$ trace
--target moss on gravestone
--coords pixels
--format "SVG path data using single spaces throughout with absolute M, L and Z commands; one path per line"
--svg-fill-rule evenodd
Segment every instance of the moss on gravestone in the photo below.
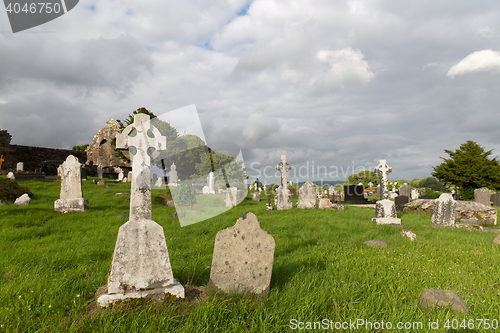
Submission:
M 0 178 L 0 200 L 6 201 L 13 202 L 19 197 L 24 194 L 28 194 L 30 198 L 33 198 L 33 193 L 27 188 L 19 186 L 17 182 L 4 178 Z

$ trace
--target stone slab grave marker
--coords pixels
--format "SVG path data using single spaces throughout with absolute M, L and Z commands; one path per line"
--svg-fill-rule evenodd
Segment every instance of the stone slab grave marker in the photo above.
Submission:
M 118 176 L 117 180 L 120 181 L 122 181 L 124 177 L 124 174 L 123 169 L 119 168 L 117 169 L 119 169 L 118 172 Z
M 102 164 L 99 164 L 97 168 L 98 178 L 103 178 L 103 168 Z
M 302 209 L 311 209 L 316 207 L 316 188 L 314 184 L 310 181 L 308 181 L 299 189 L 298 194 L 298 201 L 297 208 Z
M 169 186 L 177 186 L 178 180 L 177 174 L 176 167 L 174 163 L 173 162 L 170 168 L 169 178 L 168 185 Z
M 410 186 L 406 183 L 404 183 L 399 189 L 399 196 L 405 196 L 409 198 L 410 198 L 411 194 L 411 190 Z
M 15 180 L 15 176 L 14 173 L 10 172 L 9 172 L 6 177 L 8 178 L 6 179 Z
M 69 155 L 60 167 L 61 169 L 61 183 L 60 198 L 54 202 L 54 210 L 64 213 L 81 211 L 80 212 L 88 210 L 88 203 L 87 199 L 83 198 L 82 190 L 81 169 L 82 164 L 78 162 L 78 158 L 72 155 Z
M 432 218 L 431 223 L 432 225 L 445 226 L 453 226 L 455 223 L 455 215 L 456 203 L 451 194 L 449 193 L 442 193 L 439 198 L 434 201 L 434 206 Z
M 329 198 L 322 198 L 318 200 L 318 207 L 319 209 L 332 208 L 332 204 Z
M 210 277 L 209 288 L 213 290 L 225 293 L 237 292 L 248 293 L 259 295 L 265 294 L 269 291 L 274 257 L 275 243 L 273 236 L 261 229 L 260 223 L 255 215 L 251 212 L 247 212 L 242 214 L 234 226 L 220 231 L 216 234 Z
M 388 181 L 387 177 L 388 173 L 392 172 L 392 168 L 387 165 L 386 160 L 380 160 L 379 165 L 373 170 L 380 175 L 381 200 L 377 201 L 376 206 L 375 217 L 371 220 L 377 224 L 390 224 L 401 225 L 401 220 L 397 217 L 395 203 L 389 199 Z
M 132 182 L 133 175 L 132 171 L 129 171 L 127 175 L 127 182 Z
M 288 183 L 287 182 L 287 172 L 292 168 L 286 161 L 286 155 L 281 155 L 281 162 L 275 168 L 280 171 L 281 175 L 281 185 L 279 190 L 278 188 L 276 199 L 277 197 L 277 210 L 285 210 L 292 209 L 292 202 L 291 193 L 287 187 Z
M 16 171 L 24 171 L 24 163 L 22 162 L 18 162 L 16 166 Z
M 369 201 L 364 197 L 364 186 L 362 185 L 344 185 L 344 204 L 365 204 Z
M 260 192 L 258 193 L 259 192 L 254 192 L 253 195 L 252 199 L 255 201 L 260 202 L 261 197 L 261 193 Z
M 15 200 L 14 205 L 19 206 L 23 205 L 27 205 L 29 204 L 31 199 L 28 194 L 26 194 L 26 193 L 22 195 Z
M 409 197 L 400 195 L 395 198 L 395 201 L 396 211 L 402 212 L 403 210 L 403 205 L 409 203 Z
M 212 173 L 211 171 L 208 175 L 207 179 L 208 193 L 209 194 L 215 194 L 215 179 L 213 171 Z
M 152 183 L 155 184 L 158 178 L 158 176 L 155 172 L 152 176 Z
M 416 189 L 412 189 L 411 192 L 411 200 L 413 200 L 418 199 L 418 190 Z
M 6 160 L 3 159 L 3 155 L 1 155 L 0 158 L 0 171 L 1 169 L 2 163 Z
M 130 154 L 132 162 L 132 177 L 129 221 L 122 225 L 119 230 L 108 280 L 108 286 L 107 294 L 98 298 L 99 305 L 104 307 L 118 300 L 147 297 L 163 298 L 167 292 L 178 297 L 184 298 L 184 289 L 178 281 L 174 279 L 171 267 L 163 228 L 152 220 L 151 201 L 151 159 L 147 152 L 150 147 L 156 148 L 151 156 L 156 157 L 160 150 L 164 150 L 166 146 L 166 138 L 159 132 L 157 128 L 151 125 L 149 115 L 143 114 L 135 114 L 133 123 L 126 127 L 117 137 L 117 148 L 124 149 L 135 147 L 135 154 L 130 149 Z M 135 131 L 136 136 L 129 136 L 129 132 Z
M 481 203 L 487 206 L 491 206 L 491 196 L 488 189 L 482 188 L 480 189 L 475 189 L 474 192 L 474 201 L 477 202 Z
M 495 206 L 499 207 L 500 205 L 500 193 L 496 193 L 491 195 L 491 198 L 493 202 L 493 206 Z
M 202 190 L 202 194 L 209 194 L 209 190 L 208 186 L 204 185 L 206 186 L 203 186 Z

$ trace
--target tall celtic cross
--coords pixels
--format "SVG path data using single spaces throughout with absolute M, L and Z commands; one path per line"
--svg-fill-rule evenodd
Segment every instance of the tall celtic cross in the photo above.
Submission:
M 387 165 L 386 160 L 380 160 L 380 164 L 374 169 L 375 172 L 380 175 L 380 188 L 381 200 L 388 199 L 389 199 L 388 181 L 388 177 L 387 176 L 391 171 L 392 173 L 392 168 Z
M 291 167 L 286 161 L 286 155 L 281 155 L 281 161 L 276 167 L 276 169 L 280 171 L 281 175 L 281 189 L 284 189 L 286 194 L 287 186 L 287 173 L 291 168 Z
M 151 186 L 150 182 L 151 170 L 151 157 L 157 157 L 160 150 L 166 149 L 166 137 L 161 135 L 158 129 L 150 124 L 150 119 L 149 115 L 143 114 L 135 114 L 133 123 L 129 125 L 120 133 L 116 137 L 116 146 L 120 149 L 129 149 L 130 156 L 132 163 L 132 177 L 131 188 L 130 211 L 130 221 L 152 220 L 151 203 Z M 147 152 L 150 147 L 155 149 L 150 158 Z M 135 135 L 131 137 L 132 131 L 135 127 Z M 136 149 L 130 149 L 132 147 Z
M 0 160 L 0 171 L 1 169 L 2 163 L 4 162 L 3 155 L 1 155 Z

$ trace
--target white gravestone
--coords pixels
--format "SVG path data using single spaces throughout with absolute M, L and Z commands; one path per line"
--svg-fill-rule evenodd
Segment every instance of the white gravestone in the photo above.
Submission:
M 316 190 L 315 185 L 310 181 L 308 181 L 299 189 L 298 194 L 298 201 L 297 208 L 302 209 L 311 209 L 316 207 Z
M 387 165 L 386 160 L 380 160 L 380 164 L 375 168 L 375 172 L 380 175 L 381 197 L 382 200 L 376 202 L 376 206 L 375 217 L 371 220 L 377 224 L 390 224 L 401 225 L 401 220 L 397 216 L 396 212 L 395 203 L 388 199 L 389 195 L 388 186 L 388 180 L 387 176 L 393 169 Z
M 99 164 L 97 168 L 98 176 L 98 178 L 103 178 L 103 168 L 102 164 Z
M 88 203 L 87 199 L 83 198 L 82 190 L 81 171 L 81 165 L 76 157 L 70 154 L 66 159 L 64 163 L 60 165 L 61 171 L 61 183 L 60 198 L 54 202 L 54 210 L 64 213 L 70 212 L 85 211 L 88 209 Z
M 155 183 L 155 186 L 158 187 L 163 187 L 165 185 L 164 180 L 164 178 L 162 177 L 158 177 Z
M 16 170 L 19 171 L 24 171 L 24 163 L 22 162 L 18 162 L 17 165 Z
M 418 189 L 412 189 L 411 192 L 411 198 L 412 200 L 417 199 L 418 199 L 419 193 L 418 194 Z
M 151 169 L 151 162 L 150 157 L 147 153 L 148 148 L 153 147 L 156 151 L 152 153 L 153 158 L 166 147 L 166 138 L 159 132 L 157 128 L 151 125 L 149 116 L 145 114 L 136 114 L 134 118 L 134 123 L 126 127 L 121 133 L 117 134 L 117 148 L 124 149 L 136 147 L 136 155 L 130 154 L 132 162 L 132 177 L 129 221 L 120 227 L 115 248 L 108 280 L 108 293 L 98 298 L 99 306 L 106 306 L 118 300 L 156 296 L 163 297 L 167 292 L 184 299 L 184 289 L 173 276 L 166 244 L 163 228 L 152 220 L 150 179 Z M 127 135 L 135 128 L 136 133 L 134 137 Z M 153 139 L 148 135 L 148 131 L 153 134 Z
M 287 210 L 292 208 L 292 202 L 291 193 L 287 187 L 287 172 L 292 168 L 286 161 L 286 155 L 281 155 L 281 162 L 275 168 L 280 171 L 281 175 L 281 185 L 277 192 L 276 198 L 277 202 L 276 206 L 278 210 Z
M 120 168 L 119 167 L 118 177 L 118 181 L 122 181 L 124 177 L 124 173 L 122 169 Z
M 434 205 L 432 218 L 431 223 L 432 225 L 447 226 L 453 226 L 455 223 L 455 215 L 456 203 L 451 194 L 449 193 L 442 193 L 438 199 L 434 201 Z
M 209 194 L 209 190 L 208 186 L 205 185 L 202 189 L 202 193 L 205 194 Z
M 210 172 L 207 178 L 208 194 L 215 194 L 215 180 L 214 173 L 212 172 Z
M 170 170 L 168 186 L 177 186 L 178 179 L 177 174 L 176 167 L 174 163 L 171 164 Z
M 28 194 L 26 194 L 26 193 L 22 195 L 15 200 L 14 205 L 19 206 L 23 205 L 27 205 L 29 204 L 31 199 Z
M 127 180 L 128 182 L 132 182 L 133 175 L 132 171 L 129 171 L 127 175 Z
M 10 172 L 9 172 L 6 177 L 7 177 L 7 179 L 11 180 L 15 180 L 15 178 L 14 173 Z
M 335 193 L 335 189 L 333 185 L 331 185 L 329 189 L 329 193 L 328 191 L 329 196 L 334 195 Z

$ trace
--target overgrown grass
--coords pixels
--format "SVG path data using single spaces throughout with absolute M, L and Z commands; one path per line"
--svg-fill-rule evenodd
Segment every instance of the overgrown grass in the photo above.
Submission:
M 429 322 L 439 320 L 439 331 L 448 331 L 442 326 L 447 319 L 498 319 L 500 307 L 498 274 L 500 266 L 500 248 L 491 242 L 497 233 L 476 231 L 440 229 L 430 226 L 431 215 L 399 213 L 404 229 L 412 229 L 418 236 L 414 242 L 400 236 L 401 227 L 373 225 L 374 209 L 348 206 L 345 211 L 323 210 L 265 211 L 266 197 L 263 193 L 261 203 L 251 200 L 251 194 L 238 206 L 209 220 L 181 228 L 177 219 L 169 217 L 176 209 L 153 203 L 153 219 L 164 228 L 174 275 L 183 285 L 208 287 L 214 242 L 217 232 L 233 225 L 244 211 L 256 213 L 263 229 L 275 237 L 276 245 L 270 293 L 265 297 L 216 294 L 210 291 L 206 297 L 196 301 L 188 297 L 183 300 L 168 298 L 161 304 L 146 301 L 105 309 L 95 308 L 95 291 L 106 283 L 119 226 L 129 220 L 119 215 L 128 214 L 130 196 L 113 196 L 113 193 L 130 191 L 130 183 L 109 184 L 105 187 L 83 181 L 84 197 L 88 199 L 90 210 L 84 213 L 61 214 L 53 210 L 53 203 L 59 196 L 60 182 L 27 181 L 19 183 L 34 192 L 35 197 L 28 206 L 0 206 L 0 332 L 261 332 L 290 332 L 290 321 L 306 322 L 362 320 L 393 323 L 393 332 L 398 322 L 422 322 L 426 332 Z M 419 296 L 425 288 L 455 290 L 469 305 L 469 315 L 455 314 L 447 309 L 425 310 L 418 305 Z M 381 238 L 389 243 L 388 249 L 366 247 L 363 241 Z M 153 190 L 154 197 L 160 190 Z

